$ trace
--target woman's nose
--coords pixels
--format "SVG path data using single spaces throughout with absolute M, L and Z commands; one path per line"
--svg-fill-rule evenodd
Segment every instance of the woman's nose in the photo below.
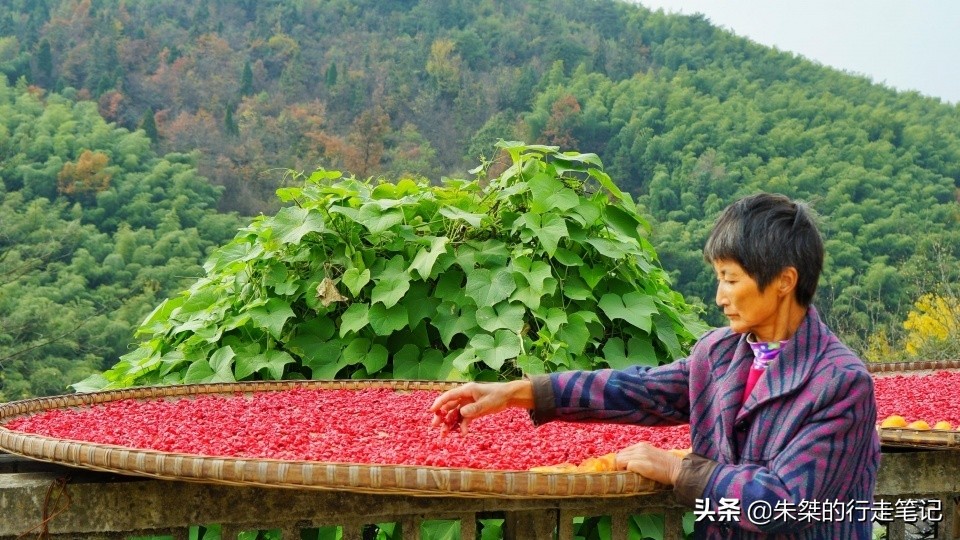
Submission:
M 727 302 L 727 298 L 725 294 L 722 293 L 722 288 L 718 285 L 715 299 L 715 303 L 722 308 Z

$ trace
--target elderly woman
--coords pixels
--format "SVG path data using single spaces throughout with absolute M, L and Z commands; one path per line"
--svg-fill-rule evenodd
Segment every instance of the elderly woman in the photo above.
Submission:
M 654 368 L 565 372 L 525 380 L 487 384 L 470 383 L 444 393 L 431 405 L 438 425 L 460 413 L 464 430 L 472 419 L 510 407 L 528 408 L 536 424 L 552 420 L 595 421 L 657 425 L 691 423 L 692 452 L 683 458 L 641 442 L 617 453 L 617 466 L 672 486 L 678 500 L 699 509 L 740 508 L 729 520 L 706 519 L 696 522 L 696 538 L 754 538 L 867 539 L 871 537 L 870 513 L 879 455 L 873 382 L 862 362 L 827 328 L 811 304 L 823 264 L 823 242 L 807 207 L 780 195 L 760 194 L 737 200 L 718 218 L 704 249 L 705 259 L 713 266 L 718 282 L 716 301 L 730 325 L 707 333 L 695 344 L 688 358 Z M 766 519 L 747 512 L 760 506 L 772 510 Z

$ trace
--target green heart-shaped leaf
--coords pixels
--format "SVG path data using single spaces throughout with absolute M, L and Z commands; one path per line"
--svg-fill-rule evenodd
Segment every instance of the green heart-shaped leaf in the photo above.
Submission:
M 341 278 L 341 283 L 343 283 L 354 297 L 358 296 L 365 285 L 369 283 L 371 274 L 369 269 L 365 269 L 361 272 L 358 268 L 354 267 L 346 270 Z
M 383 304 L 374 304 L 368 311 L 369 324 L 376 334 L 380 336 L 387 336 L 396 331 L 407 326 L 408 322 L 408 316 L 406 308 L 402 304 L 398 304 L 386 309 Z
M 505 268 L 490 270 L 480 268 L 467 273 L 466 295 L 474 300 L 477 306 L 488 306 L 496 304 L 503 300 L 507 299 L 516 288 L 516 284 L 512 272 Z
M 365 304 L 353 304 L 342 314 L 339 334 L 341 338 L 345 336 L 350 332 L 358 332 L 369 323 L 369 307 Z
M 506 329 L 515 332 L 520 332 L 524 323 L 524 317 L 526 310 L 523 306 L 506 302 L 502 302 L 494 306 L 486 306 L 478 308 L 476 312 L 476 316 L 477 324 L 483 329 L 492 332 L 499 329 Z
M 648 333 L 652 330 L 652 314 L 658 313 L 652 298 L 639 292 L 632 292 L 622 296 L 611 293 L 603 295 L 598 304 L 599 308 L 612 320 L 621 319 Z
M 290 307 L 290 303 L 278 298 L 270 298 L 264 306 L 254 308 L 249 311 L 251 320 L 256 326 L 267 330 L 274 339 L 280 339 L 281 337 L 283 328 L 287 320 L 294 317 L 294 313 Z
M 474 349 L 476 356 L 488 366 L 495 370 L 501 369 L 506 361 L 517 356 L 521 350 L 521 340 L 517 334 L 506 330 L 497 330 L 494 335 L 482 334 L 475 336 L 469 345 Z

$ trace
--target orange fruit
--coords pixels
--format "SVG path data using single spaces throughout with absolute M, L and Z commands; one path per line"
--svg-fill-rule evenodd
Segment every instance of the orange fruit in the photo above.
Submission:
M 938 421 L 933 427 L 933 429 L 940 430 L 951 430 L 954 428 L 953 427 L 950 422 L 946 421 Z
M 553 465 L 533 467 L 529 469 L 531 472 L 554 473 L 583 472 L 614 472 L 617 470 L 616 465 L 616 453 L 610 453 L 597 457 L 590 457 L 582 461 L 578 466 L 571 463 L 564 463 Z
M 881 423 L 881 428 L 900 428 L 905 427 L 908 425 L 906 421 L 902 416 L 896 415 L 892 415 L 885 419 Z
M 602 456 L 596 457 L 591 457 L 584 460 L 576 469 L 580 472 L 611 472 L 616 471 L 616 453 L 609 453 Z
M 929 424 L 923 420 L 918 420 L 913 422 L 912 422 L 906 426 L 908 429 L 923 430 L 929 430 L 930 428 Z
M 543 466 L 533 467 L 529 469 L 531 472 L 552 473 L 562 473 L 573 472 L 577 470 L 577 466 L 572 463 L 560 463 L 562 464 Z

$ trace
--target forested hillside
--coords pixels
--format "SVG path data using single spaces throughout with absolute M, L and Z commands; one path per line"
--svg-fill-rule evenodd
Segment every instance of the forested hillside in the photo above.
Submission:
M 583 103 L 582 112 L 569 118 L 566 137 L 582 148 L 581 140 L 605 140 L 600 152 L 624 187 L 636 193 L 659 226 L 655 228 L 655 246 L 688 295 L 711 302 L 716 281 L 710 268 L 702 264 L 701 249 L 712 221 L 721 208 L 735 196 L 765 190 L 811 201 L 821 215 L 829 259 L 817 302 L 840 332 L 865 336 L 884 323 L 899 320 L 918 294 L 957 281 L 960 228 L 956 189 L 960 178 L 960 124 L 956 110 L 913 96 L 899 96 L 856 80 L 847 79 L 806 64 L 787 65 L 779 80 L 768 81 L 758 73 L 748 78 L 731 74 L 732 65 L 721 63 L 694 70 L 683 67 L 617 83 L 602 75 L 580 72 L 539 93 L 533 112 L 526 116 L 532 139 L 550 139 L 547 128 L 560 102 Z
M 10 86 L 0 79 L 0 258 L 0 401 L 64 392 L 69 383 L 113 365 L 133 340 L 133 330 L 158 302 L 183 288 L 203 272 L 200 266 L 209 250 L 234 236 L 239 223 L 236 216 L 214 212 L 220 190 L 199 177 L 189 155 L 155 156 L 144 133 L 132 133 L 103 121 L 92 102 L 77 102 L 55 95 L 44 98 L 41 90 Z
M 115 236 L 125 220 L 87 206 L 102 199 L 102 177 L 57 186 L 56 180 L 68 162 L 77 170 L 98 170 L 106 153 L 110 167 L 127 167 L 113 156 L 137 156 L 133 171 L 157 160 L 188 171 L 200 195 L 187 201 L 247 215 L 278 210 L 274 193 L 289 169 L 308 171 L 320 166 L 369 177 L 464 175 L 482 159 L 494 159 L 493 144 L 499 137 L 597 153 L 614 180 L 637 199 L 653 225 L 652 239 L 663 265 L 689 300 L 706 304 L 708 321 L 721 322 L 712 306 L 714 281 L 699 252 L 715 214 L 735 197 L 762 189 L 810 200 L 821 215 L 829 254 L 817 303 L 832 325 L 856 348 L 872 356 L 900 354 L 907 315 L 925 293 L 948 299 L 923 306 L 954 306 L 960 275 L 960 109 L 917 94 L 899 92 L 733 36 L 700 17 L 666 15 L 621 1 L 367 0 L 201 0 L 186 4 L 172 0 L 11 0 L 0 5 L 0 69 L 12 87 L 8 105 L 21 114 L 50 105 L 104 118 L 111 130 L 137 141 L 122 151 L 76 145 L 51 164 L 51 151 L 22 150 L 17 164 L 46 176 L 42 189 L 4 171 L 5 205 L 23 215 L 32 203 L 51 205 L 36 212 L 45 216 L 83 214 L 78 224 Z M 196 226 L 201 239 L 190 266 L 170 271 L 186 277 L 223 231 L 209 233 L 181 216 L 181 228 Z M 8 145 L 0 131 L 0 158 L 10 160 Z M 126 282 L 104 277 L 105 286 L 124 289 Z M 162 219 L 151 226 L 127 223 L 160 234 Z M 70 123 L 79 135 L 95 123 Z M 20 148 L 49 144 L 21 138 Z M 123 207 L 134 200 L 121 196 L 116 204 Z M 156 194 L 154 203 L 176 205 Z

